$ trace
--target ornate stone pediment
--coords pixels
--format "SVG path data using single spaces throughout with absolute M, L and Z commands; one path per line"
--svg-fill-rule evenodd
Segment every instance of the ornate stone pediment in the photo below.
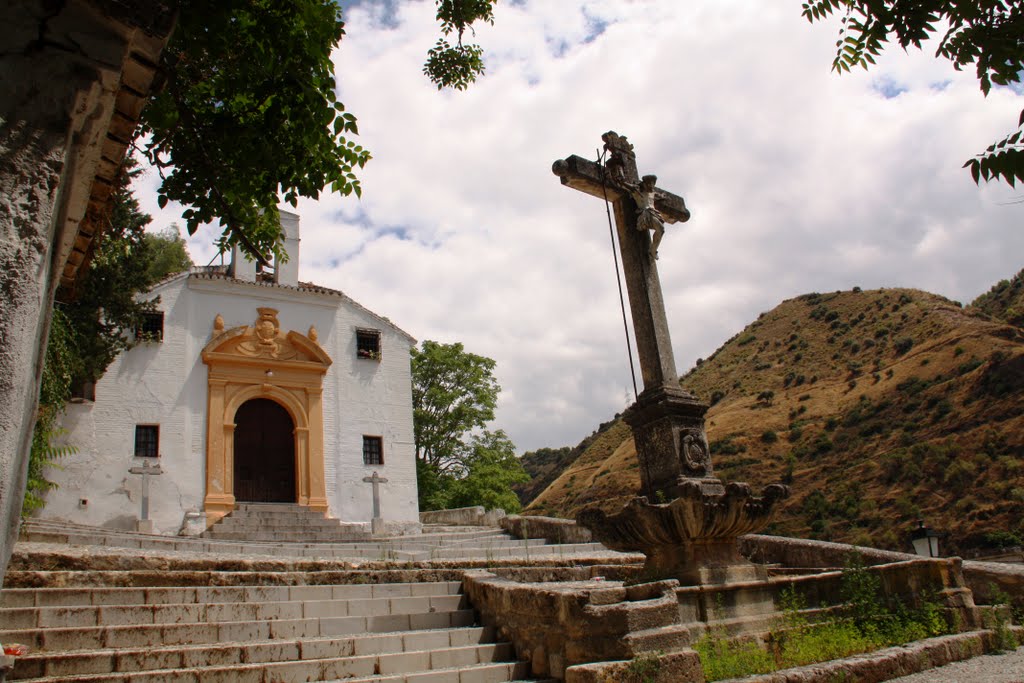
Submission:
M 203 351 L 204 357 L 213 354 L 234 356 L 253 359 L 265 359 L 271 361 L 301 361 L 315 363 L 326 366 L 331 364 L 331 360 L 318 344 L 315 327 L 310 326 L 310 336 L 293 331 L 285 333 L 281 329 L 276 309 L 265 307 L 257 308 L 258 316 L 252 325 L 235 327 L 225 330 L 223 317 L 218 314 L 214 321 L 212 338 Z

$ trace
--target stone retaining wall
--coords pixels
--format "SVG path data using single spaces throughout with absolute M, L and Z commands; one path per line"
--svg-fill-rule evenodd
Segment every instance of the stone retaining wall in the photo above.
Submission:
M 994 562 L 964 561 L 963 566 L 964 575 L 968 585 L 974 593 L 977 602 L 981 604 L 994 604 L 1000 602 L 1005 594 L 1010 596 L 1013 606 L 1020 610 L 1024 610 L 1024 565 Z M 1002 595 L 996 595 L 996 588 Z
M 780 564 L 786 567 L 844 567 L 852 556 L 858 555 L 869 565 L 888 564 L 918 559 L 917 555 L 830 542 L 759 535 L 750 535 L 739 538 L 741 552 L 754 562 Z M 953 558 L 960 564 L 965 586 L 973 592 L 978 604 L 992 604 L 999 601 L 992 588 L 1010 596 L 1015 607 L 1024 610 L 1024 565 L 1008 563 L 975 561 Z
M 498 526 L 501 520 L 506 517 L 505 511 L 500 508 L 488 511 L 481 505 L 461 508 L 420 512 L 420 524 L 434 524 L 460 526 Z
M 464 580 L 465 592 L 484 623 L 497 628 L 499 638 L 514 642 L 518 658 L 530 662 L 532 676 L 564 679 L 567 667 L 578 664 L 631 659 L 642 652 L 671 651 L 685 647 L 689 640 L 689 631 L 679 624 L 679 612 L 674 590 L 679 584 L 674 580 L 651 583 L 628 587 L 616 586 L 603 587 L 595 581 L 554 584 L 513 582 L 482 571 L 467 573 Z
M 510 515 L 501 520 L 501 527 L 511 535 L 520 539 L 538 539 L 542 538 L 552 543 L 590 543 L 593 539 L 590 530 L 584 527 L 577 525 L 575 521 L 571 520 L 538 516 L 528 516 Z

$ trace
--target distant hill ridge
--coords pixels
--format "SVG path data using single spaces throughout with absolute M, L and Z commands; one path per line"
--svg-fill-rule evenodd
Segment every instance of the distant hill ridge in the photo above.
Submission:
M 793 493 L 776 517 L 772 533 L 844 541 L 894 549 L 907 549 L 906 535 L 918 518 L 949 534 L 947 548 L 960 553 L 1024 540 L 1024 332 L 1018 320 L 1024 271 L 964 308 L 944 297 L 913 289 L 811 293 L 788 300 L 762 315 L 681 379 L 685 387 L 712 405 L 706 419 L 716 475 L 761 486 L 780 481 L 790 484 Z M 588 504 L 615 511 L 639 490 L 639 476 L 635 448 L 628 427 L 617 418 L 574 449 L 551 449 L 544 474 L 534 482 L 551 481 L 528 505 L 526 513 L 571 517 Z M 529 471 L 533 455 L 523 457 Z

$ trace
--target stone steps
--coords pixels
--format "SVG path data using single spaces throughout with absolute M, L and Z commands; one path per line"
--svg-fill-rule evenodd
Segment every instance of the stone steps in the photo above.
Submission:
M 425 583 L 390 583 L 374 584 L 253 586 L 249 585 L 194 587 L 160 587 L 138 588 L 112 587 L 48 588 L 44 590 L 33 588 L 6 588 L 0 592 L 0 607 L 28 607 L 96 605 L 158 605 L 171 603 L 184 604 L 207 602 L 227 603 L 252 601 L 277 602 L 319 600 L 359 600 L 432 596 L 456 596 L 460 594 L 461 584 L 456 581 Z
M 284 683 L 330 680 L 421 683 L 469 683 L 508 682 L 525 675 L 526 666 L 515 661 L 512 645 L 494 641 L 494 630 L 478 626 L 457 581 L 338 584 L 318 583 L 327 577 L 318 572 L 250 572 L 176 571 L 148 573 L 142 581 L 157 580 L 162 585 L 147 587 L 89 585 L 101 580 L 140 580 L 133 570 L 108 572 L 83 570 L 27 572 L 51 587 L 7 588 L 0 592 L 0 641 L 27 644 L 31 653 L 19 658 L 8 680 L 31 681 L 70 680 L 101 683 L 248 681 Z M 298 585 L 262 585 L 264 580 L 278 580 Z M 240 585 L 207 585 L 212 581 L 241 581 Z M 199 585 L 174 585 L 181 581 L 194 581 Z M 68 579 L 87 585 L 68 586 Z M 365 578 L 381 579 L 371 571 Z
M 5 630 L 45 628 L 231 622 L 246 621 L 330 619 L 340 617 L 362 617 L 450 612 L 466 608 L 463 596 L 454 595 L 354 600 L 349 599 L 300 601 L 246 602 L 174 604 L 59 606 L 12 608 L 0 608 L 0 622 Z
M 509 680 L 525 673 L 528 666 L 518 662 L 490 661 L 509 656 L 511 645 L 497 645 L 447 649 L 430 652 L 393 653 L 363 656 L 265 662 L 224 666 L 208 666 L 192 668 L 174 668 L 100 674 L 73 674 L 73 680 L 82 683 L 135 683 L 159 681 L 163 683 L 208 683 L 212 681 L 229 681 L 233 683 L 305 683 L 309 681 L 364 681 L 378 683 L 382 681 L 449 681 L 453 683 L 490 683 Z M 53 676 L 21 680 L 33 683 L 53 683 Z M 439 666 L 440 662 L 456 662 L 464 660 L 465 664 L 458 666 Z
M 54 654 L 44 653 L 29 654 L 19 658 L 11 680 L 87 674 L 121 674 L 144 671 L 219 667 L 223 668 L 267 663 L 352 657 L 377 657 L 390 659 L 389 665 L 393 665 L 396 656 L 411 653 L 436 653 L 427 664 L 439 668 L 449 668 L 457 664 L 475 664 L 509 658 L 508 645 L 493 644 L 493 633 L 491 629 L 476 627 L 455 629 L 411 631 L 406 633 L 351 636 L 339 638 L 284 639 L 273 641 L 229 643 L 206 645 L 192 644 L 170 647 L 102 649 Z
M 94 545 L 151 550 L 165 550 L 230 554 L 253 554 L 301 557 L 322 557 L 359 560 L 402 560 L 407 561 L 428 560 L 449 548 L 468 550 L 479 548 L 480 558 L 486 557 L 487 547 L 498 548 L 525 547 L 525 541 L 512 539 L 503 532 L 495 530 L 472 530 L 461 533 L 452 532 L 360 541 L 338 541 L 332 536 L 325 536 L 311 542 L 308 534 L 305 540 L 299 541 L 289 534 L 246 532 L 239 538 L 212 538 L 170 537 L 81 526 L 69 523 L 34 520 L 26 520 L 22 525 L 20 537 L 22 541 L 71 545 Z M 534 539 L 529 542 L 530 548 L 544 546 L 544 540 Z

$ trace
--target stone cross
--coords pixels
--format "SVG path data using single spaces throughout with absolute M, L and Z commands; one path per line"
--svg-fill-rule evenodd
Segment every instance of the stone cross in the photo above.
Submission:
M 141 511 L 139 529 L 141 531 L 150 531 L 152 526 L 149 517 L 149 477 L 159 475 L 163 473 L 159 463 L 151 467 L 149 461 L 144 461 L 142 466 L 130 467 L 129 474 L 137 474 L 142 476 L 142 486 Z
M 371 476 L 362 478 L 364 482 L 372 484 L 372 501 L 373 519 L 377 520 L 381 518 L 380 509 L 380 497 L 379 484 L 388 482 L 387 478 L 380 477 L 375 470 Z
M 707 408 L 679 385 L 657 266 L 657 247 L 666 223 L 686 222 L 691 216 L 682 198 L 655 186 L 656 176 L 639 176 L 633 147 L 624 136 L 609 132 L 602 136 L 608 157 L 603 165 L 575 155 L 555 162 L 552 169 L 563 185 L 612 202 L 644 388 L 637 401 L 623 416 L 633 431 L 640 463 L 643 493 L 653 499 L 678 497 L 683 480 L 696 480 L 707 493 L 725 491 L 720 482 L 713 478 L 703 418 Z

